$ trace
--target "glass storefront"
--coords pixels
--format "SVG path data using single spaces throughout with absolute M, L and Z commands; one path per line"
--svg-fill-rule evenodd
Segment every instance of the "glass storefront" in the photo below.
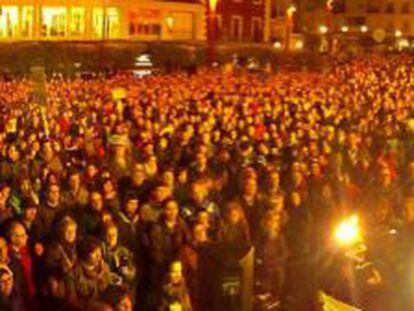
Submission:
M 97 7 L 92 9 L 92 31 L 93 37 L 98 38 L 102 38 L 103 32 L 104 17 L 103 8 L 99 8 Z
M 42 7 L 42 37 L 63 37 L 66 35 L 67 15 L 67 7 Z
M 21 36 L 25 38 L 29 38 L 33 36 L 34 18 L 34 8 L 31 6 L 23 6 L 21 9 L 20 21 L 21 23 Z
M 120 33 L 120 13 L 118 8 L 110 7 L 112 8 L 107 8 L 106 13 L 106 21 L 105 26 L 106 24 L 105 38 L 115 38 L 119 37 Z
M 85 34 L 86 20 L 86 9 L 83 7 L 74 7 L 70 9 L 71 14 L 70 19 L 70 34 L 73 36 L 81 36 Z
M 92 33 L 95 38 L 102 38 L 104 35 L 104 38 L 115 38 L 119 37 L 120 33 L 120 23 L 121 25 L 120 17 L 120 13 L 118 8 L 111 7 L 106 9 L 104 13 L 103 8 L 93 8 L 92 17 Z
M 18 35 L 18 24 L 19 20 L 18 7 L 16 6 L 0 6 L 0 37 L 3 38 L 10 38 L 17 37 Z

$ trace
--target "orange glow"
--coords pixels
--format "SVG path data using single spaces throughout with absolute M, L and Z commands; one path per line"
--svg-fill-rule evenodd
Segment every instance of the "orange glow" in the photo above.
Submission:
M 217 8 L 218 0 L 208 0 L 209 10 L 210 8 L 211 13 L 215 14 L 213 13 L 215 13 Z
M 291 5 L 286 11 L 287 16 L 289 19 L 293 19 L 292 18 L 294 14 L 297 10 L 295 6 L 293 5 Z

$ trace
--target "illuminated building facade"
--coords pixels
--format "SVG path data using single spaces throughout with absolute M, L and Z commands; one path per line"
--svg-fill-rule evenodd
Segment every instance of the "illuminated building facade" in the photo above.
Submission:
M 159 40 L 165 41 L 180 40 L 197 41 L 205 39 L 205 5 L 194 2 L 143 1 L 129 0 L 118 1 L 114 0 L 40 0 L 2 0 L 0 7 L 0 40 L 7 41 L 69 40 L 76 41 L 111 40 Z
M 335 0 L 332 18 L 331 32 L 342 32 L 343 28 L 348 32 L 361 32 L 361 29 L 366 29 L 367 33 L 372 33 L 376 31 L 381 31 L 385 32 L 387 36 L 394 36 L 396 32 L 401 32 L 402 36 L 414 37 L 414 0 Z M 321 24 L 327 24 L 327 12 L 325 8 L 325 2 L 320 0 L 302 0 L 303 4 L 303 27 L 301 30 L 307 32 L 317 32 Z
M 217 38 L 223 42 L 258 42 L 269 41 L 270 35 L 270 20 L 271 0 L 219 0 L 217 5 L 218 29 Z

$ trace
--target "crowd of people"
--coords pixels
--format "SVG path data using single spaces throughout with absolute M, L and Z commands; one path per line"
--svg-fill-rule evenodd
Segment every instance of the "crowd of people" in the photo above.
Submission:
M 321 289 L 354 303 L 369 304 L 391 288 L 409 291 L 410 286 L 399 279 L 411 268 L 402 264 L 402 258 L 413 252 L 409 237 L 414 233 L 414 120 L 414 76 L 413 57 L 370 57 L 343 62 L 328 73 L 288 72 L 274 74 L 224 73 L 204 69 L 193 75 L 181 73 L 135 78 L 127 73 L 85 80 L 55 76 L 47 81 L 47 102 L 43 105 L 36 101 L 30 80 L 24 79 L 0 82 L 0 225 L 0 310 L 210 310 L 202 291 L 206 278 L 200 271 L 199 260 L 200 250 L 215 244 L 249 244 L 255 248 L 255 283 L 262 291 L 281 299 L 284 310 L 318 310 L 306 293 Z M 337 219 L 356 212 L 363 221 L 368 260 L 359 269 L 334 269 L 330 234 Z M 123 88 L 127 94 L 121 100 L 112 97 L 115 88 Z

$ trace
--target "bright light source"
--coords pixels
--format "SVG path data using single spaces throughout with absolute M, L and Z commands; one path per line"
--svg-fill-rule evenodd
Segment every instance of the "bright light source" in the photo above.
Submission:
M 366 25 L 362 25 L 364 26 L 361 26 L 361 32 L 363 33 L 367 33 L 368 31 L 368 27 Z
M 277 41 L 275 43 L 274 41 L 273 47 L 276 49 L 281 49 L 282 47 L 282 46 L 281 42 Z
M 292 18 L 294 14 L 297 10 L 295 6 L 294 5 L 290 5 L 286 11 L 288 18 Z
M 347 26 L 342 26 L 341 29 L 341 31 L 345 33 L 349 31 L 349 27 Z
M 323 34 L 326 34 L 328 31 L 329 30 L 327 26 L 325 25 L 320 25 L 319 28 L 319 32 Z
M 399 38 L 400 37 L 401 37 L 403 33 L 402 32 L 401 30 L 396 30 L 395 33 L 395 37 Z
M 168 28 L 171 32 L 172 30 L 175 22 L 173 17 L 171 16 L 167 16 L 165 20 Z
M 408 48 L 410 45 L 408 40 L 406 39 L 402 39 L 398 40 L 398 47 L 401 48 Z
M 335 231 L 334 236 L 338 244 L 345 246 L 350 246 L 356 244 L 361 241 L 361 235 L 359 227 L 359 220 L 357 215 L 354 215 L 340 223 L 337 227 Z
M 295 47 L 297 50 L 302 50 L 304 47 L 304 42 L 302 40 L 298 40 L 297 42 L 296 40 Z

